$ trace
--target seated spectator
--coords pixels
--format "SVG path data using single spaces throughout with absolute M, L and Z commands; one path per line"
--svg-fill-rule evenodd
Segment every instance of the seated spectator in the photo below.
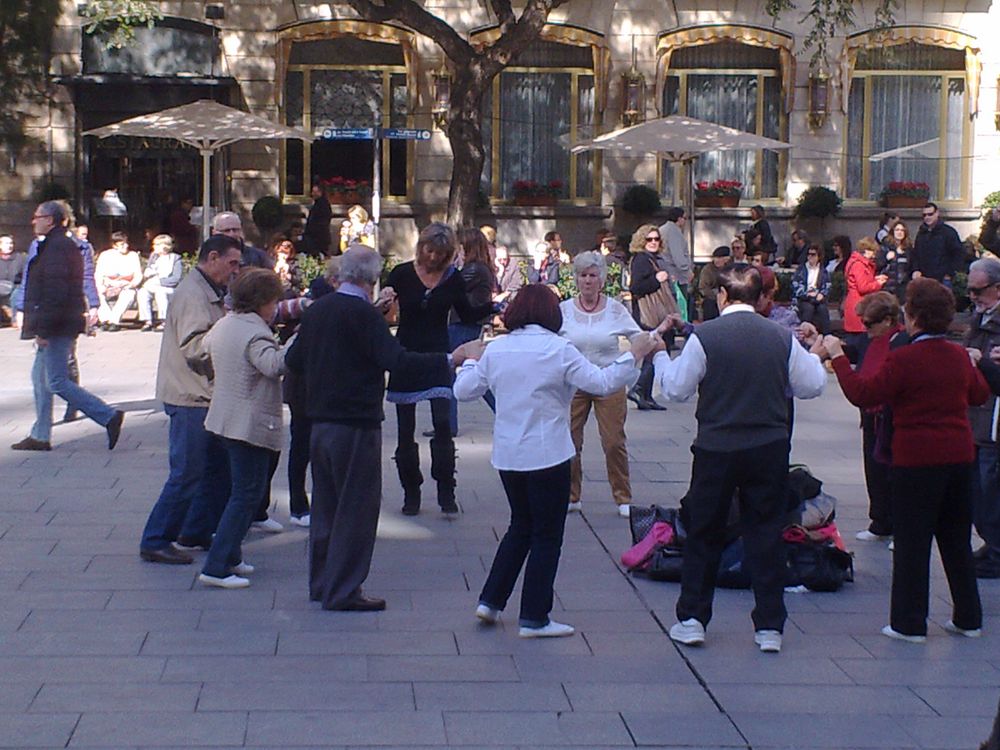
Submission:
M 819 244 L 813 243 L 808 249 L 805 262 L 795 272 L 792 279 L 793 298 L 801 321 L 812 323 L 821 334 L 825 335 L 830 332 L 830 322 L 828 306 L 828 298 L 831 285 L 830 275 L 821 262 L 822 250 Z
M 162 323 L 166 318 L 170 297 L 183 276 L 183 263 L 180 255 L 174 251 L 173 239 L 169 235 L 161 234 L 152 239 L 152 252 L 143 275 L 143 282 L 137 293 L 140 320 L 143 321 L 142 331 L 146 332 L 155 330 L 162 331 Z M 156 303 L 156 316 L 160 322 L 155 325 L 152 304 L 154 298 Z
M 852 251 L 852 245 L 849 237 L 841 235 L 833 238 L 832 243 L 833 258 L 827 264 L 827 270 L 831 276 L 838 272 L 845 273 L 846 269 L 846 262 Z
M 786 253 L 783 264 L 786 267 L 798 267 L 804 265 L 807 261 L 807 255 L 810 244 L 808 235 L 804 230 L 796 229 L 791 233 L 791 244 Z
M 777 245 L 768 221 L 766 220 L 764 208 L 760 205 L 754 205 L 750 211 L 752 222 L 750 229 L 757 232 L 760 237 L 759 246 L 763 248 L 767 254 L 768 265 L 777 253 Z M 748 237 L 748 244 L 753 245 L 750 241 Z
M 743 235 L 738 234 L 733 239 L 730 244 L 732 263 L 736 266 L 744 266 L 749 265 L 750 261 L 747 255 L 747 248 L 746 241 Z
M 272 255 L 275 259 L 274 270 L 278 275 L 285 290 L 286 298 L 295 297 L 302 293 L 305 287 L 297 259 L 297 253 L 294 243 L 288 237 L 277 237 L 272 245 Z
M 99 299 L 98 317 L 103 330 L 114 332 L 120 330 L 121 321 L 125 311 L 136 301 L 136 290 L 143 281 L 143 276 L 139 254 L 130 250 L 127 235 L 123 232 L 116 232 L 111 235 L 112 247 L 102 252 L 98 257 L 95 270 L 95 278 Z
M 700 273 L 698 283 L 698 290 L 702 300 L 702 319 L 706 321 L 719 317 L 720 313 L 716 298 L 720 284 L 719 277 L 720 271 L 732 265 L 730 248 L 726 246 L 719 246 L 712 252 L 712 262 L 703 266 Z
M 498 305 L 507 305 L 524 283 L 524 279 L 518 263 L 515 259 L 511 258 L 508 249 L 504 246 L 495 246 L 495 265 L 498 291 L 494 297 L 494 303 Z
M 21 284 L 26 262 L 26 253 L 14 252 L 14 245 L 13 236 L 0 234 L 0 328 L 14 324 L 13 296 L 15 291 Z

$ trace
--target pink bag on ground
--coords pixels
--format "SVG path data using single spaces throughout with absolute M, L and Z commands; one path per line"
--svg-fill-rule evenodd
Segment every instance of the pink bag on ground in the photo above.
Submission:
M 641 540 L 621 555 L 621 562 L 630 570 L 641 568 L 651 558 L 657 547 L 669 545 L 674 537 L 674 530 L 672 525 L 666 522 L 660 521 L 654 523 L 649 533 Z

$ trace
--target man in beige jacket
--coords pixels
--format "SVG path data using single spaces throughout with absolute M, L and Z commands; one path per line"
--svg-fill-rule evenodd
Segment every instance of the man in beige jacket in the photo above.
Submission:
M 228 457 L 218 438 L 205 430 L 204 424 L 211 398 L 213 371 L 205 337 L 214 324 L 225 315 L 224 299 L 227 285 L 239 271 L 242 250 L 237 239 L 223 235 L 214 235 L 202 244 L 197 265 L 177 286 L 167 313 L 157 371 L 156 394 L 170 419 L 169 436 L 169 476 L 147 521 L 140 545 L 140 555 L 146 561 L 173 564 L 191 564 L 193 557 L 173 545 L 207 548 L 229 494 Z

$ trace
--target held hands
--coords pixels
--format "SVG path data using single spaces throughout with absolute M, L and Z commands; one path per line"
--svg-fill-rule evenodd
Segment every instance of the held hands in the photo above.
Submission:
M 631 341 L 630 351 L 637 363 L 639 362 L 649 354 L 655 350 L 658 342 L 662 343 L 662 339 L 657 335 L 655 335 L 645 332 L 634 337 Z
M 844 355 L 844 352 L 841 340 L 837 337 L 832 335 L 828 335 L 822 338 L 822 347 L 826 352 L 828 357 L 832 359 Z
M 979 349 L 968 347 L 966 350 L 974 367 L 978 366 L 982 358 L 983 354 Z
M 478 339 L 464 343 L 456 348 L 452 353 L 453 362 L 455 366 L 460 366 L 467 360 L 476 360 L 480 359 L 486 347 L 486 343 Z
M 875 277 L 876 282 L 880 284 L 880 285 L 884 285 L 888 280 L 888 276 L 884 274 L 880 274 Z
M 683 328 L 684 324 L 683 318 L 678 314 L 669 314 L 664 320 L 655 330 L 655 331 L 659 336 L 673 328 L 679 330 Z
M 396 293 L 393 287 L 387 286 L 381 289 L 374 305 L 381 310 L 385 310 L 395 302 L 397 297 Z
M 812 323 L 806 322 L 802 322 L 796 331 L 796 335 L 799 340 L 807 346 L 811 347 L 815 344 L 817 339 L 821 337 L 817 329 Z
M 670 277 L 666 271 L 661 270 L 656 273 L 655 277 L 658 282 L 663 283 L 669 281 Z

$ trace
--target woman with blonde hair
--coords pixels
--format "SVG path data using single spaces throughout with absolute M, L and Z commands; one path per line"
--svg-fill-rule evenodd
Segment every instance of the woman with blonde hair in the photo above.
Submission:
M 342 224 L 340 234 L 340 250 L 342 254 L 350 244 L 359 243 L 374 248 L 374 223 L 369 220 L 369 214 L 362 206 L 355 204 L 349 208 L 347 214 L 348 218 Z
M 655 330 L 669 315 L 678 313 L 678 306 L 670 288 L 669 262 L 662 253 L 663 243 L 659 228 L 652 224 L 644 224 L 637 229 L 630 242 L 631 260 L 629 290 L 632 296 L 632 316 L 643 330 Z M 628 398 L 634 402 L 639 410 L 662 410 L 666 409 L 652 398 L 653 368 L 651 361 L 644 361 L 638 382 L 628 393 Z

